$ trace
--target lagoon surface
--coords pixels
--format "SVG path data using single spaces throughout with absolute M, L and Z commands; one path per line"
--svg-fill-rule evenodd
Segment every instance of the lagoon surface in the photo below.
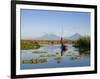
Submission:
M 39 48 L 40 49 L 25 50 L 21 50 L 21 69 L 32 69 L 47 68 L 54 68 L 69 67 L 77 67 L 90 66 L 90 55 L 82 55 L 78 48 L 76 48 L 71 45 L 67 45 L 67 51 L 65 51 L 63 52 L 63 56 L 59 55 L 61 54 L 61 49 L 60 47 L 62 46 L 58 45 L 45 45 Z M 29 61 L 33 60 L 31 61 L 34 62 L 36 63 L 24 63 L 28 60 Z M 41 52 L 43 53 L 37 53 L 38 51 Z M 25 62 L 24 61 L 25 59 Z

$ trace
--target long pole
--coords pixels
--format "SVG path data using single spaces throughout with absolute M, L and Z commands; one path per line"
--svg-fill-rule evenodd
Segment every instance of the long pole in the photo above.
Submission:
M 61 46 L 63 43 L 63 27 L 62 25 L 61 32 Z

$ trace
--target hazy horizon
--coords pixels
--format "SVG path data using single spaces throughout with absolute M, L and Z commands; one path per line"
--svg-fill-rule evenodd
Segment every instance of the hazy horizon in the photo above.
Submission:
M 76 33 L 78 33 L 83 36 L 86 35 L 90 35 L 90 13 L 88 12 L 76 12 L 60 11 L 54 11 L 38 10 L 22 9 L 21 10 L 21 39 L 31 39 L 40 37 L 46 34 L 53 34 L 60 37 L 62 35 L 64 36 L 62 37 L 67 37 L 71 36 Z M 63 29 L 63 35 L 62 32 L 62 27 Z

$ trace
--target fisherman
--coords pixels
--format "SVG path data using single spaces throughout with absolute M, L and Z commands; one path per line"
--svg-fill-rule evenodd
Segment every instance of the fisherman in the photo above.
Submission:
M 63 38 L 61 36 L 61 56 L 63 56 L 63 52 L 67 50 L 66 46 L 63 44 Z
M 66 51 L 66 46 L 62 44 L 61 46 L 61 50 Z
M 63 43 L 61 46 L 61 56 L 63 56 L 63 51 L 64 53 L 67 49 L 65 45 Z

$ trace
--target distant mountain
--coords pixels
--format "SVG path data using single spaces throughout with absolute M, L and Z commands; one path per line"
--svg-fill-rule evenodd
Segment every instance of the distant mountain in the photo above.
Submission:
M 75 33 L 75 34 L 69 37 L 68 39 L 73 40 L 77 40 L 83 37 L 78 33 Z
M 54 34 L 46 34 L 38 38 L 35 39 L 44 40 L 56 40 L 60 39 L 60 37 Z
M 45 34 L 40 37 L 34 38 L 32 39 L 39 40 L 61 40 L 61 37 L 54 34 Z M 75 33 L 75 34 L 69 37 L 63 37 L 64 39 L 73 40 L 77 40 L 83 37 L 78 33 Z

